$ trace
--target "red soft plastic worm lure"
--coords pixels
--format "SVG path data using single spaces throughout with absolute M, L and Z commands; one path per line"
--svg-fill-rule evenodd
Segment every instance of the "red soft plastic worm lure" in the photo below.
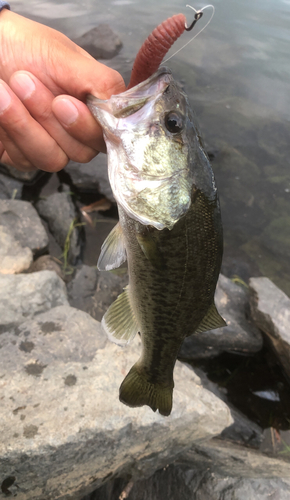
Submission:
M 174 43 L 181 35 L 185 30 L 190 31 L 202 15 L 202 11 L 195 14 L 195 18 L 191 25 L 187 28 L 186 25 L 186 17 L 182 14 L 177 14 L 167 19 L 155 28 L 142 45 L 137 55 L 134 63 L 128 88 L 129 89 L 149 78 L 152 74 L 156 72 L 159 66 L 166 54 Z
M 183 14 L 177 14 L 167 19 L 155 28 L 142 45 L 136 57 L 133 67 L 130 82 L 127 89 L 131 88 L 145 80 L 155 73 L 164 57 L 173 44 L 180 36 L 184 32 L 185 28 L 186 19 Z

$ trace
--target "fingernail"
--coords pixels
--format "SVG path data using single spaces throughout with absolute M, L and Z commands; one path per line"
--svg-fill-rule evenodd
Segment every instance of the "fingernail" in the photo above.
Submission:
M 4 112 L 9 106 L 11 102 L 11 97 L 7 90 L 6 89 L 3 84 L 0 83 L 0 113 Z
M 69 99 L 61 98 L 63 99 L 58 99 L 54 102 L 53 107 L 53 111 L 60 122 L 67 126 L 72 125 L 77 119 L 79 115 L 79 113 L 77 108 Z
M 11 84 L 13 90 L 21 100 L 24 100 L 30 97 L 36 89 L 34 81 L 26 74 L 24 73 L 15 73 L 11 78 L 10 84 Z

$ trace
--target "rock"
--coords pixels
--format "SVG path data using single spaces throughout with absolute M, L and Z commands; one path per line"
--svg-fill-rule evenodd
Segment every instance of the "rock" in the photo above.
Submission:
M 0 481 L 13 476 L 18 489 L 12 485 L 9 491 L 17 493 L 17 500 L 78 499 L 102 485 L 104 481 L 117 474 L 131 475 L 134 480 L 151 476 L 156 470 L 165 466 L 196 442 L 200 443 L 221 432 L 223 428 L 231 424 L 231 417 L 227 406 L 202 386 L 198 377 L 185 366 L 178 362 L 175 369 L 175 382 L 173 410 L 171 416 L 166 418 L 146 407 L 130 408 L 120 403 L 118 398 L 119 384 L 140 354 L 140 341 L 137 335 L 133 344 L 123 349 L 107 341 L 98 323 L 85 313 L 69 307 L 57 307 L 15 328 L 11 328 L 0 336 L 0 414 L 2 437 L 0 444 Z
M 258 449 L 260 447 L 263 440 L 263 429 L 258 425 L 249 419 L 238 410 L 231 405 L 228 405 L 230 409 L 232 417 L 234 421 L 231 425 L 222 431 L 220 438 L 230 441 L 234 443 L 247 446 Z
M 22 247 L 13 237 L 10 233 L 4 226 L 0 226 L 0 273 L 5 274 L 11 274 L 20 273 L 28 269 L 33 259 L 33 255 L 31 250 L 27 247 Z
M 193 335 L 185 339 L 178 356 L 185 359 L 196 359 L 215 356 L 224 351 L 231 352 L 240 352 L 247 353 L 259 351 L 262 347 L 263 340 L 261 335 L 257 328 L 247 320 L 248 293 L 245 289 L 237 285 L 223 275 L 220 275 L 215 296 L 215 300 L 217 308 L 221 315 L 227 322 L 228 326 L 206 332 L 199 335 Z
M 89 192 L 93 192 L 98 191 L 104 195 L 110 200 L 114 202 L 115 200 L 110 185 L 108 176 L 107 157 L 105 154 L 100 153 L 96 157 L 87 164 L 83 164 L 71 161 L 68 164 L 65 168 L 65 170 L 70 176 L 73 183 L 80 191 Z
M 205 477 L 201 477 L 202 481 L 198 490 L 197 491 L 196 500 L 208 499 L 215 500 L 267 500 L 265 499 L 289 500 L 289 493 L 290 483 L 289 478 L 277 479 L 244 479 L 228 477 L 225 477 L 211 473 L 212 474 L 207 473 Z
M 267 336 L 282 365 L 286 375 L 290 378 L 290 298 L 266 277 L 250 278 L 251 308 L 251 312 L 252 318 L 255 323 Z
M 67 288 L 68 292 L 68 299 L 71 306 L 79 309 L 86 312 L 90 313 L 94 304 L 93 299 L 97 286 L 98 277 L 100 272 L 94 267 L 83 265 L 81 268 L 77 269 L 76 274 L 72 281 L 69 283 Z
M 252 449 L 234 444 L 215 438 L 207 442 L 200 445 L 193 445 L 190 450 L 186 452 L 179 457 L 179 462 L 190 465 L 194 464 L 196 468 L 209 471 L 227 477 L 229 474 L 231 477 L 244 478 L 261 479 L 282 478 L 290 478 L 290 463 L 277 458 L 273 458 Z
M 4 175 L 7 174 L 13 178 L 26 183 L 30 183 L 36 181 L 37 178 L 42 176 L 43 174 L 44 173 L 38 170 L 24 172 L 19 170 L 12 166 L 7 165 L 0 162 L 0 170 Z
M 110 59 L 117 55 L 122 47 L 122 43 L 120 39 L 107 24 L 101 24 L 96 27 L 90 30 L 80 37 L 73 41 L 78 45 L 88 52 L 90 55 L 96 59 Z
M 249 419 L 232 405 L 228 400 L 227 389 L 223 387 L 219 387 L 216 383 L 209 380 L 205 372 L 200 368 L 195 368 L 194 371 L 201 379 L 203 387 L 212 392 L 220 399 L 224 401 L 230 409 L 233 420 L 233 423 L 221 432 L 220 438 L 239 444 L 259 449 L 264 438 L 263 433 L 263 429 L 258 425 Z
M 105 313 L 109 307 L 117 298 L 123 291 L 125 286 L 128 284 L 128 274 L 120 275 L 110 272 L 102 271 L 104 272 L 99 272 L 97 286 L 93 299 L 93 304 L 90 313 L 94 318 L 100 321 Z
M 68 245 L 67 259 L 69 263 L 74 264 L 80 253 L 79 236 L 79 228 L 73 226 L 77 219 L 77 214 L 69 193 L 67 192 L 60 193 L 55 193 L 51 195 L 44 200 L 41 200 L 35 205 L 39 213 L 48 223 L 49 228 L 56 241 L 64 251 L 67 241 Z
M 5 226 L 9 232 L 19 243 L 23 247 L 29 247 L 34 254 L 42 252 L 47 248 L 48 242 L 48 238 L 46 232 L 36 211 L 32 205 L 28 201 L 14 200 L 0 200 L 0 225 Z
M 40 271 L 47 270 L 56 272 L 56 273 L 60 278 L 64 280 L 64 274 L 60 266 L 54 259 L 54 258 L 49 255 L 43 255 L 37 259 L 32 263 L 27 271 L 27 273 L 39 272 Z
M 289 500 L 289 495 L 290 479 L 242 479 L 235 477 L 224 476 L 212 472 L 197 470 L 192 463 L 192 467 L 181 465 L 171 465 L 156 472 L 151 478 L 133 483 L 129 496 L 129 500 L 175 500 L 179 499 L 186 500 L 262 500 L 269 499 Z M 107 482 L 104 486 L 81 500 L 113 500 L 120 498 L 120 494 L 128 484 L 128 480 L 122 479 L 118 479 Z
M 20 182 L 16 180 L 11 177 L 9 177 L 0 173 L 0 199 L 19 199 L 21 198 L 23 185 L 22 182 Z
M 103 271 L 101 272 L 95 267 L 84 265 L 78 269 L 74 278 L 68 285 L 68 296 L 70 305 L 86 312 L 91 315 L 94 319 L 100 321 L 112 302 L 122 293 L 124 288 L 128 283 L 128 276 L 125 269 L 125 274 L 120 275 L 110 272 Z
M 0 332 L 7 325 L 18 324 L 38 314 L 60 305 L 68 305 L 66 290 L 65 286 L 61 279 L 52 271 L 39 271 L 41 272 L 30 274 L 6 275 L 0 275 L 0 288 L 1 292 L 0 311 Z

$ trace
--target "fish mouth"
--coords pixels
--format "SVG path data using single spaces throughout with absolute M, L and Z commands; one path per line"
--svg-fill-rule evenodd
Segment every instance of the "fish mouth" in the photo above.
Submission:
M 171 71 L 165 67 L 160 67 L 151 77 L 132 88 L 127 90 L 121 94 L 117 95 L 113 95 L 107 100 L 102 100 L 88 93 L 86 101 L 88 107 L 101 126 L 105 126 L 107 121 L 104 117 L 104 114 L 108 113 L 116 119 L 125 118 L 139 111 L 148 102 L 154 99 L 155 100 L 157 96 L 163 93 L 173 79 Z

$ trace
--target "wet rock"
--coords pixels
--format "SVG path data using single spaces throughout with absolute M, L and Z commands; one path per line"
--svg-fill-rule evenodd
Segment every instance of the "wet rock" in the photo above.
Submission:
M 66 290 L 64 283 L 53 271 L 41 271 L 37 273 L 12 275 L 4 275 L 0 274 L 0 288 L 1 292 L 0 311 L 0 327 L 11 324 L 18 324 L 38 314 L 60 305 L 64 305 L 68 304 Z
M 185 366 L 178 362 L 175 369 L 175 386 L 173 411 L 170 417 L 164 418 L 147 407 L 129 408 L 118 401 L 119 386 L 125 375 L 140 354 L 140 341 L 137 336 L 131 346 L 123 349 L 107 341 L 100 328 L 100 324 L 85 313 L 69 307 L 57 307 L 22 324 L 16 329 L 12 327 L 0 336 L 0 413 L 2 436 L 0 447 L 0 480 L 14 476 L 17 484 L 17 499 L 22 500 L 34 500 L 80 498 L 102 485 L 102 482 L 117 474 L 131 475 L 134 480 L 150 476 L 157 470 L 171 462 L 194 442 L 200 442 L 218 434 L 231 423 L 230 413 L 226 405 L 203 387 L 198 377 Z M 24 350 L 23 344 L 30 342 Z
M 21 198 L 23 185 L 22 183 L 16 180 L 11 177 L 9 177 L 0 173 L 0 199 L 19 199 Z
M 47 248 L 48 242 L 48 238 L 46 232 L 36 211 L 32 205 L 28 201 L 14 200 L 0 200 L 0 225 L 4 226 L 9 232 L 19 243 L 23 247 L 29 247 L 34 254 L 42 252 Z
M 87 51 L 90 55 L 96 59 L 110 59 L 117 55 L 122 47 L 122 43 L 120 39 L 117 34 L 113 32 L 109 25 L 105 24 L 101 24 L 96 27 L 90 30 L 80 37 L 73 41 Z
M 256 324 L 267 336 L 282 365 L 286 375 L 290 378 L 290 298 L 265 276 L 260 278 L 250 278 L 251 308 L 251 313 L 253 320 Z
M 98 191 L 107 197 L 110 201 L 115 201 L 110 185 L 108 177 L 107 156 L 104 154 L 100 153 L 92 160 L 86 164 L 81 164 L 76 162 L 70 161 L 65 168 L 65 170 L 70 176 L 73 183 L 80 191 L 89 192 L 93 192 Z
M 215 296 L 215 300 L 217 308 L 221 315 L 227 322 L 228 326 L 206 332 L 199 335 L 193 335 L 185 339 L 180 351 L 179 356 L 185 359 L 196 359 L 215 356 L 224 351 L 231 352 L 240 352 L 247 353 L 259 351 L 262 347 L 262 336 L 256 327 L 248 321 L 248 294 L 246 289 L 237 285 L 223 275 L 220 275 Z
M 47 270 L 56 272 L 57 275 L 62 279 L 64 279 L 64 274 L 60 266 L 54 259 L 54 258 L 49 255 L 43 255 L 34 261 L 27 270 L 27 273 L 39 272 L 40 271 Z
M 67 241 L 67 258 L 69 263 L 74 264 L 80 253 L 79 236 L 79 228 L 74 226 L 77 221 L 77 214 L 69 193 L 67 192 L 60 193 L 55 193 L 43 200 L 41 200 L 35 205 L 39 213 L 47 222 L 50 230 L 56 241 L 60 246 L 64 250 Z
M 28 269 L 33 259 L 33 255 L 31 250 L 27 247 L 22 247 L 13 237 L 10 233 L 5 227 L 0 225 L 0 273 L 5 274 L 11 274 L 20 273 Z
M 156 472 L 151 478 L 133 483 L 129 496 L 129 500 L 175 500 L 179 499 L 186 500 L 261 500 L 270 499 L 289 500 L 289 489 L 290 483 L 289 479 L 242 479 L 235 477 L 223 476 L 206 470 L 202 471 L 197 469 L 193 463 L 192 466 L 172 465 Z M 92 494 L 85 497 L 81 500 L 113 500 L 117 499 L 128 484 L 128 480 L 122 479 L 117 479 L 107 483 Z

